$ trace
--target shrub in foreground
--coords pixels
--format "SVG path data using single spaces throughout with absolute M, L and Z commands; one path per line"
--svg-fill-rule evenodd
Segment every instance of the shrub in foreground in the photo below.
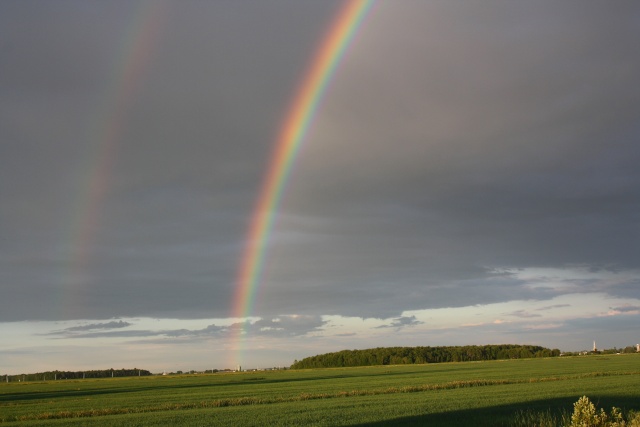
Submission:
M 572 414 L 564 413 L 557 416 L 553 415 L 550 411 L 542 412 L 523 411 L 516 414 L 513 421 L 512 426 L 517 427 L 640 427 L 640 413 L 631 411 L 625 417 L 619 408 L 613 407 L 608 415 L 603 408 L 598 411 L 594 404 L 589 400 L 587 396 L 583 396 L 578 401 L 574 403 L 574 410 Z
M 599 412 L 586 396 L 582 396 L 574 405 L 574 411 L 571 418 L 571 427 L 635 427 L 640 426 L 640 414 L 636 413 L 630 413 L 626 421 L 620 409 L 615 407 L 612 408 L 609 415 L 601 407 Z

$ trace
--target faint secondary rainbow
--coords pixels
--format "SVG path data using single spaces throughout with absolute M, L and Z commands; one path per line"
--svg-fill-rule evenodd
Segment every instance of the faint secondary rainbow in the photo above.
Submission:
M 130 105 L 135 100 L 135 93 L 150 59 L 166 14 L 166 3 L 158 1 L 139 2 L 132 14 L 127 30 L 123 34 L 120 48 L 113 62 L 113 66 L 109 73 L 109 80 L 88 131 L 89 136 L 87 156 L 82 169 L 79 173 L 81 185 L 72 212 L 69 235 L 69 264 L 63 276 L 63 285 L 68 288 L 64 293 L 65 300 L 62 305 L 68 310 L 76 311 L 84 303 L 82 296 L 91 280 L 89 272 L 93 248 L 100 223 L 100 215 L 111 184 L 112 169 Z
M 264 267 L 266 249 L 283 193 L 294 162 L 332 77 L 340 61 L 367 12 L 373 4 L 373 0 L 349 0 L 344 2 L 333 21 L 327 34 L 321 42 L 298 89 L 282 124 L 254 211 L 248 232 L 246 247 L 241 260 L 237 278 L 233 306 L 233 317 L 247 319 L 253 312 L 256 295 Z M 238 337 L 244 332 L 240 327 L 236 332 Z

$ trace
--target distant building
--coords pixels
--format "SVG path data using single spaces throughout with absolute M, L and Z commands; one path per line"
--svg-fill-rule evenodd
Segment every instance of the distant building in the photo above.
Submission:
M 640 344 L 636 344 L 636 351 L 639 352 L 640 352 Z
M 593 344 L 593 352 L 597 352 L 596 342 L 594 339 Z

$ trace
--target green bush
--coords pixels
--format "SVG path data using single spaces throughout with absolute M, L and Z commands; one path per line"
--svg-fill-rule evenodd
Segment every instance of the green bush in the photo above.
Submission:
M 574 405 L 574 411 L 572 415 L 570 427 L 620 427 L 625 425 L 620 409 L 613 407 L 610 416 L 601 407 L 599 412 L 593 403 L 589 400 L 587 396 L 582 396 Z
M 594 404 L 593 404 L 586 395 L 573 404 L 574 410 L 572 414 L 564 413 L 559 416 L 555 416 L 548 411 L 544 412 L 521 411 L 517 413 L 513 420 L 512 427 L 640 427 L 640 413 L 631 411 L 627 414 L 626 420 L 620 408 L 613 407 L 608 415 L 603 408 L 598 411 Z

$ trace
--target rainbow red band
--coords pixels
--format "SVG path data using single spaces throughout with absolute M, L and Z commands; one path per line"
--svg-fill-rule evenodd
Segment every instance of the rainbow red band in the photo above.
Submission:
M 69 263 L 61 282 L 69 290 L 62 294 L 67 298 L 61 304 L 63 310 L 85 305 L 80 296 L 91 280 L 89 272 L 92 258 L 92 251 L 100 224 L 100 215 L 111 186 L 112 173 L 123 131 L 126 126 L 131 104 L 135 101 L 140 86 L 158 43 L 165 20 L 168 3 L 159 1 L 139 3 L 130 16 L 128 25 L 121 38 L 121 45 L 114 59 L 114 66 L 109 75 L 112 76 L 104 90 L 103 102 L 97 105 L 94 120 L 90 124 L 87 157 L 79 174 L 83 179 L 75 204 L 69 230 Z
M 267 246 L 281 200 L 294 162 L 329 84 L 339 63 L 363 19 L 373 3 L 373 0 L 347 0 L 337 14 L 326 36 L 322 41 L 312 60 L 310 67 L 298 89 L 286 116 L 275 144 L 275 148 L 261 189 L 248 232 L 246 247 L 242 257 L 237 276 L 233 307 L 233 317 L 245 319 L 253 314 L 256 293 L 260 283 L 264 265 Z M 238 340 L 243 331 L 239 328 L 236 333 Z

